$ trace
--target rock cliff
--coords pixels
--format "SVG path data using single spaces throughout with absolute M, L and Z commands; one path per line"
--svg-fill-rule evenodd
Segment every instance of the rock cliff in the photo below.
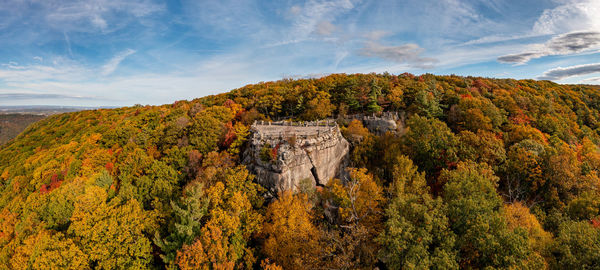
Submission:
M 307 181 L 313 185 L 326 185 L 331 178 L 340 177 L 343 173 L 348 161 L 349 144 L 342 136 L 336 123 L 332 121 L 312 122 L 265 122 L 261 121 L 253 124 L 251 128 L 252 133 L 249 144 L 244 153 L 244 163 L 256 174 L 258 182 L 274 194 L 284 190 L 295 190 L 299 188 L 302 181 Z

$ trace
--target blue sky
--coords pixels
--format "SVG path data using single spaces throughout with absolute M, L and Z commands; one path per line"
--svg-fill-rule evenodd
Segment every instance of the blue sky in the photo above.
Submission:
M 474 76 L 547 79 L 562 83 L 600 83 L 600 0 L 375 0 L 243 1 L 233 0 L 212 1 L 192 0 L 171 1 L 133 0 L 87 0 L 83 1 L 27 0 L 0 0 L 0 105 L 56 105 L 115 106 L 139 104 L 162 104 L 223 92 L 251 83 L 289 78 L 317 77 L 332 73 L 367 73 L 372 72 L 453 74 Z

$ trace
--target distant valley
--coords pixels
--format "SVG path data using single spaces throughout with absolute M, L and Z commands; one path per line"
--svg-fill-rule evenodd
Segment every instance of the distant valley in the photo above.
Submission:
M 33 123 L 45 118 L 50 115 L 58 114 L 62 113 L 96 109 L 96 107 L 63 106 L 43 106 L 34 105 L 30 106 L 0 106 L 0 145 L 4 144 L 15 137 Z

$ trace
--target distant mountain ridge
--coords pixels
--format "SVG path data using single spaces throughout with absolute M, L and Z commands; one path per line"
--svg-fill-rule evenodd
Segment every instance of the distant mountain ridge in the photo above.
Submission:
M 44 105 L 16 105 L 14 106 L 0 106 L 0 114 L 24 114 L 45 115 L 49 115 L 67 112 L 73 112 L 85 110 L 92 110 L 102 108 L 117 108 L 110 106 L 94 107 L 88 106 L 66 106 Z
M 16 137 L 20 133 L 26 129 L 29 125 L 46 117 L 51 115 L 69 112 L 75 112 L 85 110 L 92 110 L 100 108 L 100 107 L 68 106 L 38 105 L 25 105 L 21 106 L 0 106 L 0 145 L 1 145 Z M 102 107 L 103 108 L 114 108 L 112 107 Z
M 0 145 L 1 145 L 16 137 L 20 133 L 25 130 L 27 126 L 46 117 L 47 116 L 42 115 L 22 114 L 0 114 Z

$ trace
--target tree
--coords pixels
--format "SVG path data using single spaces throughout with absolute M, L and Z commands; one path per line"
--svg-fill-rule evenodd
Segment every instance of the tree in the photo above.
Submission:
M 382 92 L 381 86 L 378 85 L 376 80 L 374 78 L 371 82 L 370 86 L 371 90 L 369 94 L 369 99 L 367 105 L 367 110 L 370 112 L 378 112 L 382 110 L 382 109 L 378 104 L 378 97 L 381 96 Z
M 462 162 L 458 164 L 457 169 L 452 171 L 444 170 L 440 176 L 447 183 L 444 190 L 444 199 L 448 205 L 448 216 L 452 229 L 457 236 L 456 246 L 459 252 L 459 263 L 462 268 L 479 268 L 494 267 L 509 268 L 513 267 L 524 268 L 539 267 L 540 262 L 530 258 L 532 254 L 529 244 L 526 231 L 518 229 L 514 230 L 508 229 L 506 222 L 500 211 L 502 204 L 502 200 L 496 192 L 496 187 L 498 179 L 487 165 L 470 162 Z
M 174 262 L 179 249 L 184 245 L 190 245 L 193 241 L 200 233 L 203 224 L 202 220 L 207 214 L 209 201 L 204 192 L 203 185 L 198 181 L 194 181 L 189 184 L 184 191 L 183 197 L 177 202 L 171 200 L 171 205 L 174 217 L 174 222 L 169 233 L 165 238 L 161 238 L 158 232 L 155 236 L 155 243 L 164 253 L 161 257 L 166 264 L 168 265 Z
M 89 259 L 90 263 L 102 269 L 114 269 L 118 268 L 139 269 L 147 268 L 151 262 L 151 244 L 144 234 L 153 226 L 150 222 L 151 214 L 142 210 L 137 200 L 130 200 L 122 204 L 120 200 L 116 198 L 107 203 L 107 194 L 105 190 L 97 186 L 89 186 L 84 194 L 80 195 L 77 199 L 68 232 L 70 236 L 74 238 L 75 242 Z
M 264 241 L 262 251 L 276 263 L 286 269 L 301 269 L 310 268 L 317 265 L 319 259 L 319 255 L 325 247 L 321 246 L 318 229 L 312 223 L 313 215 L 311 210 L 311 206 L 306 195 L 302 194 L 293 195 L 290 191 L 284 191 L 279 197 L 268 206 L 263 227 L 262 233 Z
M 355 167 L 356 166 L 366 166 L 372 158 L 372 154 L 374 147 L 375 142 L 374 135 L 370 133 L 368 129 L 364 127 L 361 121 L 354 119 L 349 123 L 347 127 L 341 129 L 342 134 L 353 144 L 352 152 L 350 153 L 350 157 Z
M 442 169 L 451 167 L 458 161 L 457 152 L 458 140 L 445 123 L 435 119 L 431 119 L 415 115 L 408 120 L 407 124 L 408 130 L 402 138 L 402 144 L 403 152 L 413 160 L 418 165 L 419 169 L 429 175 L 434 176 Z M 438 181 L 432 185 L 435 193 L 444 184 Z
M 61 233 L 52 233 L 51 231 L 41 230 L 37 234 L 29 237 L 25 240 L 23 245 L 17 248 L 16 253 L 11 259 L 11 269 L 90 269 L 88 258 L 73 241 L 72 239 L 66 237 Z
M 455 234 L 450 230 L 446 210 L 446 206 L 439 197 L 435 199 L 430 195 L 423 172 L 419 173 L 409 158 L 405 156 L 398 156 L 393 170 L 393 181 L 390 187 L 390 194 L 391 198 L 385 212 L 387 219 L 384 224 L 385 228 L 377 238 L 382 247 L 379 253 L 382 260 L 390 269 L 458 269 L 456 254 L 454 250 Z
M 369 268 L 375 265 L 377 257 L 378 243 L 374 240 L 382 229 L 383 212 L 382 207 L 385 203 L 382 189 L 374 180 L 372 175 L 368 174 L 366 169 L 348 168 L 349 179 L 342 184 L 339 179 L 335 179 L 329 183 L 322 197 L 326 205 L 331 206 L 325 211 L 335 211 L 337 218 L 333 223 L 333 227 L 324 231 L 325 239 L 329 246 L 333 248 L 329 256 L 332 260 L 332 268 Z
M 459 137 L 460 145 L 458 155 L 462 160 L 470 160 L 479 163 L 486 163 L 494 168 L 498 168 L 498 166 L 506 160 L 506 153 L 503 142 L 502 140 L 498 138 L 496 134 L 478 129 L 477 134 L 470 131 L 461 131 L 458 136 Z
M 177 252 L 176 261 L 181 270 L 204 269 L 229 269 L 233 270 L 236 264 L 235 259 L 231 257 L 235 252 L 230 250 L 232 247 L 224 236 L 222 231 L 219 227 L 212 223 L 208 223 L 202 230 L 198 239 L 193 244 L 189 245 L 187 244 L 183 246 L 182 250 Z
M 225 134 L 225 123 L 229 122 L 233 117 L 232 112 L 229 108 L 218 106 L 213 106 L 213 107 L 206 109 L 201 113 L 197 114 L 192 120 L 192 124 L 187 129 L 187 134 L 190 144 L 200 151 L 200 153 L 205 154 L 216 149 L 217 148 L 217 144 Z
M 529 244 L 539 257 L 543 257 L 548 261 L 550 258 L 549 249 L 552 243 L 552 235 L 544 229 L 535 216 L 530 211 L 528 208 L 519 202 L 515 202 L 504 206 L 504 211 L 503 211 L 507 224 L 509 230 L 514 230 L 518 228 L 525 229 L 528 233 Z M 544 265 L 546 269 L 548 265 Z
M 507 196 L 509 201 L 528 201 L 531 203 L 536 203 L 543 199 L 541 196 L 546 193 L 540 191 L 544 188 L 547 180 L 543 175 L 543 156 L 545 153 L 545 148 L 537 142 L 532 140 L 527 139 L 515 144 L 510 147 L 507 156 L 507 161 L 503 169 L 504 170 L 501 188 Z
M 202 225 L 202 229 L 191 244 L 185 245 L 177 254 L 176 263 L 182 267 L 200 268 L 213 267 L 223 267 L 250 268 L 255 262 L 254 252 L 249 243 L 253 234 L 259 231 L 263 217 L 257 210 L 263 203 L 259 194 L 260 188 L 255 182 L 244 166 L 240 166 L 225 169 L 207 189 L 208 209 L 206 220 Z
M 302 117 L 303 119 L 308 120 L 314 120 L 323 119 L 329 117 L 335 109 L 335 105 L 331 104 L 330 98 L 329 94 L 325 92 L 319 91 L 314 98 L 307 102 L 307 108 Z
M 567 206 L 567 213 L 571 219 L 576 220 L 591 220 L 595 217 L 600 216 L 600 194 L 593 191 L 587 191 L 582 194 L 571 201 Z
M 382 213 L 381 207 L 385 201 L 381 187 L 375 182 L 372 175 L 368 174 L 366 169 L 348 168 L 349 180 L 343 184 L 339 179 L 335 179 L 330 186 L 331 193 L 330 197 L 338 208 L 339 215 L 345 224 L 362 224 L 371 227 L 376 226 L 381 217 Z
M 553 254 L 556 260 L 555 269 L 599 269 L 600 263 L 600 238 L 600 230 L 593 227 L 588 222 L 582 221 L 577 222 L 573 221 L 567 221 L 560 225 L 560 228 L 553 247 Z
M 488 99 L 478 96 L 474 97 L 469 94 L 463 96 L 457 105 L 451 107 L 449 119 L 452 122 L 461 129 L 465 129 L 474 132 L 481 130 L 489 131 L 498 128 L 506 119 L 500 110 Z

